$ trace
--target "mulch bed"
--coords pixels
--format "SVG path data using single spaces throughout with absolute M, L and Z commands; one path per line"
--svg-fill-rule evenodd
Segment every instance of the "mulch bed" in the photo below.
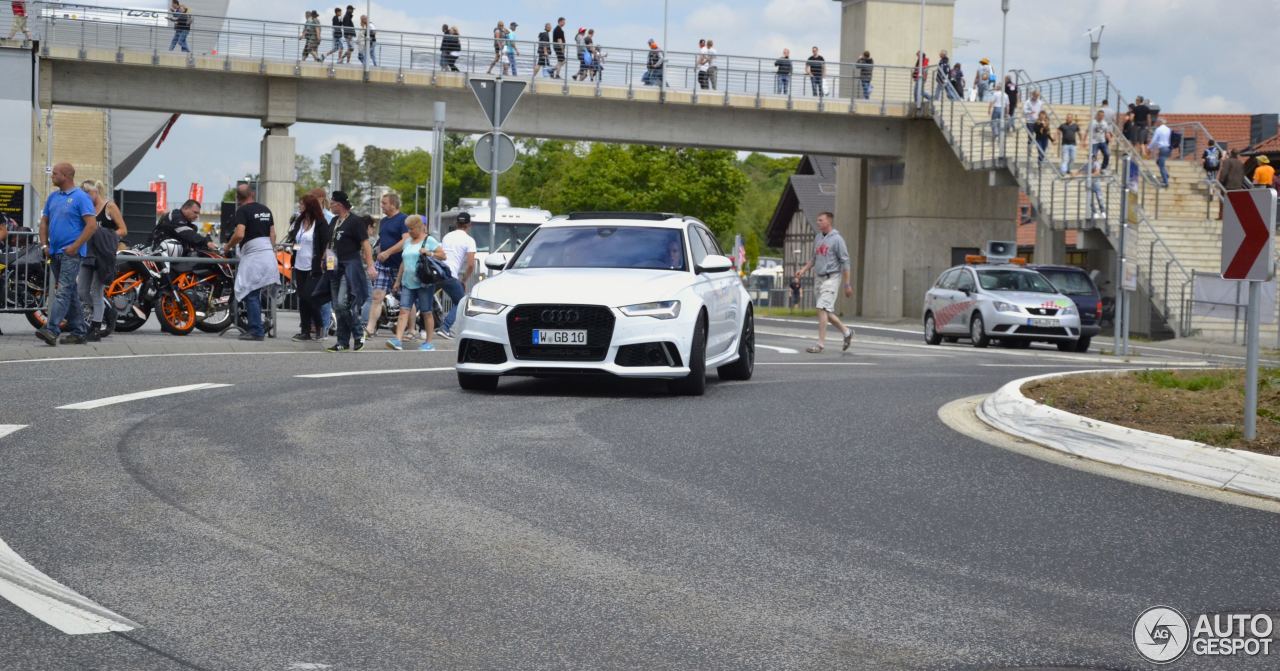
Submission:
M 1213 445 L 1280 456 L 1280 370 L 1263 368 L 1260 372 L 1257 430 L 1257 439 L 1251 443 L 1243 441 L 1244 371 L 1239 370 L 1150 371 L 1115 375 L 1101 374 L 1075 375 L 1029 384 L 1022 389 L 1025 396 L 1054 408 L 1114 424 Z

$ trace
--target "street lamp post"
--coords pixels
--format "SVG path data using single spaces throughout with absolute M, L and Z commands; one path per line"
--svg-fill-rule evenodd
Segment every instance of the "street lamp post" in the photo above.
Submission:
M 916 88 L 915 95 L 917 112 L 922 106 L 925 74 L 923 65 L 924 57 L 925 25 L 926 0 L 921 0 L 920 5 L 919 44 L 915 74 L 916 74 Z
M 1002 0 L 1001 4 L 1002 14 L 1002 32 L 1001 53 L 999 65 L 1001 76 L 999 85 L 1003 86 L 1003 77 L 1006 73 L 1007 20 L 1010 7 L 1010 0 Z

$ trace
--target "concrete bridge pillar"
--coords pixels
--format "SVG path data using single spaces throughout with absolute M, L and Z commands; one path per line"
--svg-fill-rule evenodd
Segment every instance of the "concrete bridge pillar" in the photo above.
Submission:
M 845 313 L 885 319 L 915 318 L 920 314 L 924 294 L 942 271 L 960 261 L 966 253 L 978 253 L 989 240 L 1016 240 L 1017 186 L 993 185 L 988 172 L 965 170 L 932 120 L 920 119 L 908 124 L 905 155 L 899 159 L 842 160 L 837 167 L 837 224 L 848 244 L 854 265 L 856 299 L 845 301 L 840 307 Z
M 1040 264 L 1064 264 L 1066 260 L 1066 230 L 1056 230 L 1042 221 L 1036 221 L 1036 239 L 1034 253 L 1034 262 Z
M 296 158 L 296 139 L 289 136 L 289 127 L 297 121 L 298 101 L 298 91 L 297 82 L 291 79 L 272 77 L 267 80 L 266 114 L 261 123 L 266 130 L 261 146 L 259 186 L 259 200 L 272 211 L 276 224 L 278 240 L 287 232 L 288 222 L 295 208 Z
M 866 50 L 870 52 L 877 65 L 910 66 L 915 65 L 915 55 L 919 46 L 921 0 L 835 0 L 842 3 L 842 25 L 840 61 L 853 64 Z M 955 0 L 927 0 L 925 4 L 925 23 L 924 48 L 931 61 L 936 63 L 940 50 L 952 50 L 953 41 Z
M 270 209 L 275 219 L 277 239 L 281 239 L 288 229 L 288 222 L 294 211 L 296 175 L 295 171 L 296 139 L 289 136 L 289 127 L 285 125 L 268 127 L 261 144 L 261 168 L 259 177 L 258 200 Z

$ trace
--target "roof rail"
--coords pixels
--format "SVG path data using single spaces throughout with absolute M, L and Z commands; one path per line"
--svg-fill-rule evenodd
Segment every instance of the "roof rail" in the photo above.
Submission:
M 650 221 L 665 221 L 671 219 L 683 219 L 682 215 L 670 213 L 646 212 L 614 212 L 605 211 L 601 212 L 574 212 L 567 215 L 570 221 L 597 219 L 616 219 Z

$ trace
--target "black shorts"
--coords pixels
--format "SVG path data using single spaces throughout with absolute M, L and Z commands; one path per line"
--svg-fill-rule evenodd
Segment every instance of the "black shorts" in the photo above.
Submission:
M 554 49 L 558 62 L 562 63 L 566 61 L 565 50 L 564 45 L 555 45 Z
M 548 66 L 549 64 L 548 58 L 544 55 L 540 55 L 537 60 L 537 66 L 542 67 Z

